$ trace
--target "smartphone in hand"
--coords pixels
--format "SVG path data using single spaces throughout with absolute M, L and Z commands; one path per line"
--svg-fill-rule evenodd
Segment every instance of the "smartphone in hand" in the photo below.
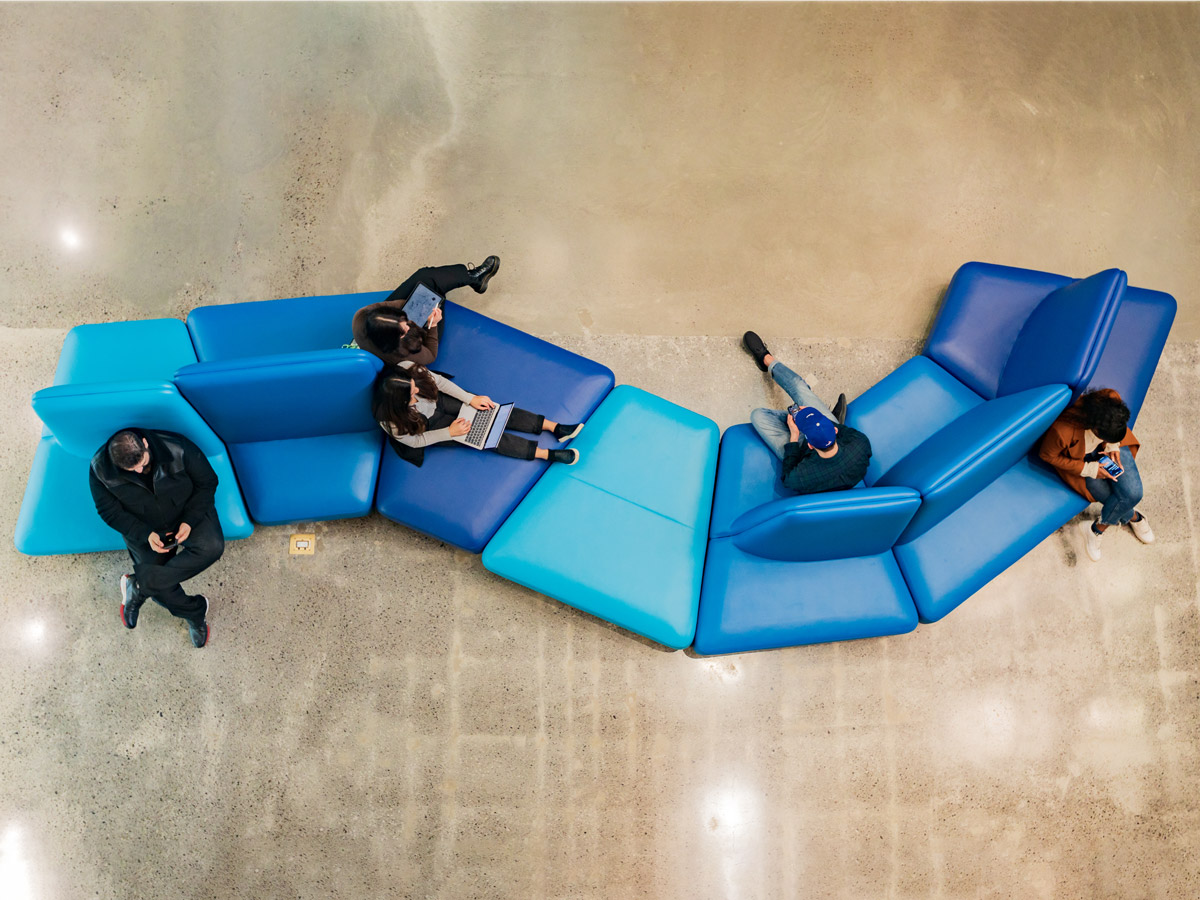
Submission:
M 1123 468 L 1109 456 L 1102 456 L 1098 463 L 1115 479 L 1119 477 L 1123 472 Z
M 169 550 L 174 548 L 177 546 L 178 542 L 176 538 L 176 532 L 165 532 L 161 537 L 161 542 L 165 550 Z
M 799 411 L 802 407 L 799 403 L 793 403 L 787 410 L 788 415 L 794 417 Z

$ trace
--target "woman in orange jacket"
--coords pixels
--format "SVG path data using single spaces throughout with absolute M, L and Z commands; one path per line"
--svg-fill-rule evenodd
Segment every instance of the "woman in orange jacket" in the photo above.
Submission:
M 1154 535 L 1146 519 L 1135 507 L 1142 498 L 1142 485 L 1135 460 L 1140 445 L 1128 424 L 1130 411 L 1117 392 L 1108 388 L 1085 392 L 1055 421 L 1040 443 L 1039 457 L 1052 466 L 1069 486 L 1090 501 L 1103 504 L 1099 519 L 1093 522 L 1085 519 L 1078 523 L 1089 559 L 1100 560 L 1100 538 L 1109 526 L 1129 524 L 1137 538 L 1147 544 L 1154 541 Z M 1116 475 L 1111 474 L 1106 467 L 1105 459 L 1115 462 L 1122 470 Z

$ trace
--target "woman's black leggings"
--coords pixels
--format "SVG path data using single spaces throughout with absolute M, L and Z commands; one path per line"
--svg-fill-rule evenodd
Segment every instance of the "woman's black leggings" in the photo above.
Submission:
M 445 298 L 450 291 L 469 285 L 471 281 L 467 267 L 462 264 L 432 267 L 422 267 L 409 276 L 399 287 L 388 296 L 387 300 L 407 300 L 419 284 L 423 284 L 428 288 Z M 438 340 L 442 340 L 445 323 L 444 318 L 436 328 Z
M 515 431 L 527 434 L 540 434 L 545 421 L 544 416 L 535 414 L 514 406 L 504 432 L 493 451 L 502 455 L 514 458 L 528 460 L 534 459 L 538 448 L 537 442 L 516 436 L 510 433 Z

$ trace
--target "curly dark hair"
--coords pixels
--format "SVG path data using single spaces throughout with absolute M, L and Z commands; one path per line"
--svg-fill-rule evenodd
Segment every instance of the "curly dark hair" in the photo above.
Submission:
M 382 353 L 394 353 L 402 347 L 407 355 L 414 355 L 422 349 L 426 333 L 425 329 L 410 321 L 405 313 L 386 310 L 377 310 L 368 314 L 365 325 L 367 336 Z M 408 325 L 406 332 L 401 327 L 401 322 Z
M 417 435 L 426 431 L 427 421 L 411 403 L 411 389 L 414 382 L 417 387 L 419 396 L 434 400 L 438 397 L 437 385 L 429 371 L 424 366 L 413 366 L 406 368 L 385 369 L 380 375 L 375 387 L 372 408 L 373 415 L 377 421 L 389 423 L 402 435 Z
M 1119 443 L 1124 439 L 1130 416 L 1130 409 L 1120 398 L 1104 390 L 1090 390 L 1081 395 L 1078 401 L 1080 418 L 1083 424 L 1105 443 Z

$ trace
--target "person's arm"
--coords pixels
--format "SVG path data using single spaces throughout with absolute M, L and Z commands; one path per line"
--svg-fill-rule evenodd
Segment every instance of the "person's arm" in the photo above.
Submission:
M 444 393 L 453 398 L 465 404 L 469 404 L 475 395 L 464 390 L 453 381 L 430 371 L 440 393 Z
M 89 468 L 89 485 L 97 512 L 105 523 L 135 544 L 148 544 L 151 528 L 126 510 L 102 481 Z
M 425 432 L 415 435 L 393 435 L 397 441 L 410 447 L 420 448 L 451 440 L 453 439 L 448 426 L 447 427 Z
M 1089 476 L 1085 473 L 1089 466 L 1094 470 L 1098 470 L 1098 463 L 1087 463 L 1080 457 L 1073 457 L 1070 451 L 1070 445 L 1064 440 L 1063 435 L 1058 429 L 1052 427 L 1043 437 L 1038 450 L 1039 458 L 1044 462 L 1068 474 L 1080 477 L 1096 477 L 1095 471 Z
M 183 458 L 185 469 L 193 484 L 193 493 L 184 506 L 182 521 L 193 527 L 215 511 L 215 493 L 218 483 L 218 477 L 202 451 L 190 440 L 181 436 L 180 441 L 184 449 Z
M 802 464 L 808 455 L 808 447 L 798 442 L 793 441 L 785 445 L 782 463 L 782 480 L 786 486 L 791 487 L 788 483 L 798 466 Z

